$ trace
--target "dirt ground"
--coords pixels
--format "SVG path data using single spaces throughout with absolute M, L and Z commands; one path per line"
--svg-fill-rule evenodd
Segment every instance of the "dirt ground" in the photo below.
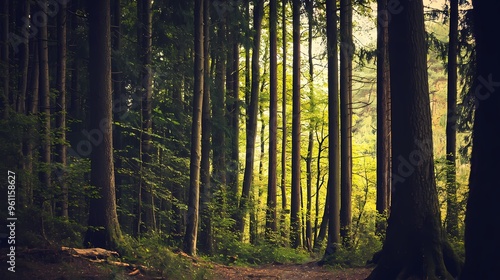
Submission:
M 18 255 L 16 259 L 16 273 L 7 271 L 6 254 L 0 254 L 0 280 L 15 280 L 76 280 L 139 279 L 143 280 L 162 279 L 172 279 L 167 277 L 162 278 L 141 273 L 131 268 L 114 266 L 107 264 L 92 262 L 87 259 L 73 256 L 57 250 L 51 251 L 44 250 L 39 252 L 31 252 Z M 210 268 L 211 279 L 218 280 L 262 279 L 266 280 L 275 279 L 297 280 L 308 279 L 341 279 L 352 280 L 365 279 L 372 269 L 364 268 L 333 269 L 326 267 L 319 267 L 312 261 L 311 263 L 296 265 L 291 264 L 281 265 L 263 265 L 255 267 L 228 266 L 212 263 L 198 263 L 198 265 L 205 265 Z

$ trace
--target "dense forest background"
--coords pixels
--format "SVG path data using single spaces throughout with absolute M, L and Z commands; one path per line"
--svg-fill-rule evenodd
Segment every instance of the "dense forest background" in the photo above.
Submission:
M 118 0 L 88 1 L 70 0 L 0 1 L 1 31 L 0 170 L 15 173 L 15 211 L 19 246 L 36 247 L 52 245 L 99 247 L 118 250 L 125 255 L 152 260 L 160 247 L 203 256 L 222 263 L 255 264 L 270 262 L 298 262 L 319 257 L 322 264 L 363 265 L 370 260 L 378 265 L 369 279 L 406 279 L 412 276 L 457 277 L 467 253 L 467 243 L 483 239 L 496 249 L 499 242 L 489 237 L 499 232 L 497 223 L 480 233 L 473 233 L 489 226 L 474 222 L 484 218 L 496 222 L 494 202 L 488 202 L 498 191 L 498 182 L 493 179 L 495 163 L 494 141 L 485 140 L 484 131 L 499 131 L 498 124 L 492 124 L 498 114 L 498 48 L 489 47 L 498 28 L 494 13 L 500 6 L 494 1 L 436 1 L 358 0 L 322 1 L 206 0 L 184 1 Z M 493 275 L 484 267 L 473 273 L 466 260 L 464 277 Z M 476 186 L 477 198 L 467 204 L 471 186 Z M 12 209 L 2 206 L 0 213 L 6 218 Z M 481 146 L 474 157 L 473 139 Z M 12 189 L 2 183 L 2 193 Z M 476 229 L 467 231 L 467 220 Z M 488 263 L 495 264 L 499 257 L 492 257 Z

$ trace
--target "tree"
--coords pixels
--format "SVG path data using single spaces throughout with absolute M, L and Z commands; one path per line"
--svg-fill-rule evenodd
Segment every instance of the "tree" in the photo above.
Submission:
M 291 197 L 291 223 L 290 227 L 291 237 L 291 243 L 293 248 L 297 248 L 301 246 L 301 224 L 300 219 L 301 207 L 301 167 L 300 148 L 301 119 L 300 106 L 301 108 L 300 83 L 301 74 L 300 69 L 300 14 L 301 0 L 295 0 L 292 2 L 293 14 L 293 82 L 292 84 L 293 90 L 292 98 L 293 102 L 292 123 L 292 168 Z
M 285 213 L 287 209 L 286 181 L 286 163 L 287 127 L 286 107 L 287 103 L 287 42 L 286 38 L 287 36 L 286 13 L 286 4 L 288 0 L 283 0 L 281 9 L 282 25 L 282 93 L 282 143 L 281 152 L 281 183 L 280 181 L 281 194 L 282 210 L 280 220 L 280 226 L 281 234 L 284 240 L 288 240 L 288 237 L 286 223 L 286 218 Z
M 329 166 L 328 170 L 329 176 L 328 182 L 326 203 L 328 206 L 328 238 L 327 247 L 325 251 L 324 258 L 330 256 L 335 253 L 337 245 L 341 243 L 340 236 L 340 158 L 340 138 L 339 109 L 338 80 L 337 39 L 337 29 L 336 2 L 333 0 L 327 0 L 326 4 L 327 22 L 327 44 L 328 66 L 328 119 L 329 123 L 328 127 L 329 133 Z
M 494 269 L 500 260 L 498 252 L 500 245 L 498 238 L 500 231 L 500 217 L 498 205 L 498 199 L 500 192 L 498 177 L 500 151 L 497 147 L 499 142 L 496 136 L 500 131 L 500 125 L 498 121 L 500 117 L 500 95 L 498 90 L 500 78 L 500 45 L 495 36 L 499 31 L 499 24 L 500 2 L 491 0 L 487 1 L 473 1 L 473 30 L 476 43 L 476 71 L 471 93 L 476 96 L 476 103 L 473 132 L 473 145 L 471 159 L 471 170 L 469 182 L 469 193 L 465 223 L 465 265 L 460 279 L 495 279 L 499 273 Z
M 51 130 L 51 109 L 50 86 L 48 45 L 48 16 L 44 16 L 44 22 L 39 29 L 40 30 L 38 47 L 39 55 L 39 65 L 40 69 L 39 84 L 40 82 L 39 89 L 40 102 L 39 102 L 41 117 L 41 126 L 42 130 L 40 152 L 40 160 L 43 165 L 40 174 L 40 181 L 43 187 L 47 189 L 51 189 L 51 147 L 52 143 Z M 47 1 L 45 0 L 40 3 L 40 13 L 47 14 Z M 41 203 L 46 203 L 45 199 L 40 198 L 43 202 Z M 51 208 L 48 204 L 47 206 Z
M 457 62 L 458 40 L 458 0 L 450 0 L 450 21 L 447 70 L 448 74 L 447 97 L 447 107 L 448 111 L 447 115 L 446 132 L 446 161 L 447 165 L 446 172 L 447 207 L 446 218 L 446 230 L 449 235 L 453 237 L 458 237 L 458 217 L 459 207 L 457 201 L 456 163 L 456 136 L 457 114 L 456 104 L 457 100 Z
M 91 153 L 91 166 L 90 183 L 97 189 L 99 197 L 90 199 L 88 228 L 84 240 L 84 245 L 88 247 L 96 247 L 116 249 L 121 239 L 121 232 L 117 217 L 114 172 L 112 138 L 112 105 L 111 72 L 110 11 L 110 0 L 96 0 L 88 2 L 89 18 L 89 81 L 90 85 L 89 108 L 90 112 L 89 134 L 101 143 L 93 145 Z
M 203 44 L 204 36 L 203 31 L 204 15 L 203 10 L 205 0 L 196 0 L 194 10 L 194 51 L 195 55 L 194 62 L 194 82 L 193 105 L 193 113 L 191 135 L 191 144 L 190 169 L 188 203 L 188 211 L 187 224 L 184 242 L 184 247 L 186 252 L 191 255 L 196 255 L 196 247 L 198 227 L 199 205 L 200 183 L 201 140 L 201 136 L 203 97 L 204 71 L 204 48 Z
M 427 71 L 425 33 L 422 1 L 406 0 L 401 2 L 401 7 L 396 7 L 389 28 L 389 43 L 392 111 L 392 150 L 393 196 L 386 238 L 377 265 L 367 279 L 452 279 L 458 275 L 459 271 L 458 263 L 447 241 L 442 227 L 435 180 L 434 170 L 429 91 Z
M 248 109 L 246 148 L 245 170 L 244 173 L 242 193 L 239 208 L 239 216 L 237 222 L 237 228 L 240 234 L 242 235 L 245 223 L 245 217 L 248 210 L 248 201 L 250 197 L 250 193 L 253 180 L 254 159 L 255 151 L 255 143 L 257 131 L 257 121 L 259 97 L 260 73 L 260 52 L 259 54 L 261 39 L 261 25 L 263 16 L 264 4 L 264 0 L 256 0 L 255 4 L 253 17 L 255 34 L 253 38 L 252 67 L 251 92 L 250 101 Z
M 141 134 L 140 164 L 141 168 L 139 198 L 140 196 L 138 218 L 138 233 L 145 232 L 149 230 L 155 230 L 155 224 L 154 201 L 152 185 L 148 181 L 145 170 L 149 168 L 152 162 L 152 157 L 153 149 L 151 136 L 152 132 L 152 65 L 152 4 L 151 0 L 139 0 L 137 3 L 137 8 L 138 28 L 137 32 L 138 38 L 138 55 L 140 64 L 138 92 L 141 102 Z
M 388 35 L 389 13 L 387 9 L 387 0 L 377 0 L 377 31 L 378 33 L 377 40 L 377 131 L 377 189 L 376 208 L 379 215 L 376 225 L 376 233 L 380 235 L 385 232 L 386 224 L 383 218 L 388 214 L 390 201 L 391 177 L 391 158 L 390 151 L 391 147 L 390 124 L 390 96 L 388 46 Z
M 58 48 L 57 66 L 57 82 L 56 80 L 58 95 L 56 105 L 56 109 L 57 113 L 56 118 L 56 126 L 59 132 L 59 139 L 56 148 L 57 157 L 56 162 L 60 163 L 62 172 L 59 177 L 61 186 L 62 195 L 61 210 L 61 216 L 67 219 L 69 218 L 68 209 L 69 204 L 68 197 L 68 183 L 66 182 L 65 175 L 67 151 L 66 138 L 66 70 L 67 38 L 66 34 L 67 20 L 67 8 L 66 3 L 62 3 L 58 15 L 58 24 L 57 31 L 58 43 L 57 50 Z
M 348 247 L 350 243 L 350 237 L 352 217 L 352 205 L 351 201 L 352 185 L 352 89 L 352 60 L 354 49 L 352 38 L 352 0 L 340 0 L 340 39 L 341 43 L 340 50 L 340 99 L 341 145 L 341 200 L 340 219 L 341 235 L 343 245 Z
M 267 204 L 266 217 L 266 232 L 270 238 L 277 230 L 277 214 L 276 216 L 277 194 L 277 0 L 270 0 L 270 7 L 269 23 L 270 33 L 270 105 L 269 109 L 270 113 L 269 124 L 269 154 L 268 177 Z

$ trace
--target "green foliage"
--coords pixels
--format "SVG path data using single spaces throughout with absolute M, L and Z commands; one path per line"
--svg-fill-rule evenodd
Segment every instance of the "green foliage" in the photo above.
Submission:
M 157 271 L 159 277 L 164 277 L 167 279 L 207 279 L 210 275 L 208 268 L 201 266 L 195 265 L 191 259 L 185 257 L 185 255 L 173 253 L 171 248 L 167 246 L 168 238 L 166 235 L 158 233 L 150 233 L 139 239 L 134 239 L 128 235 L 124 235 L 123 242 L 120 246 L 123 261 L 127 262 L 140 264 Z

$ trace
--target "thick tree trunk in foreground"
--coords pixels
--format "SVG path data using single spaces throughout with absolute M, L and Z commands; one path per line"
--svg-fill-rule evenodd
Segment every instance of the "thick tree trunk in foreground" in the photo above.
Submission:
M 0 41 L 0 71 L 1 79 L 0 79 L 2 91 L 0 94 L 0 113 L 2 119 L 7 119 L 9 114 L 9 90 L 10 88 L 9 57 L 9 6 L 10 0 L 2 0 L 0 3 L 0 16 L 1 20 Z
M 89 134 L 96 138 L 96 143 L 100 138 L 100 143 L 92 146 L 90 184 L 98 189 L 100 197 L 90 200 L 89 227 L 84 239 L 84 245 L 88 247 L 99 247 L 109 249 L 115 249 L 120 241 L 121 237 L 121 232 L 117 217 L 113 158 L 112 135 L 112 100 L 111 77 L 110 8 L 110 0 L 94 0 L 89 2 L 89 48 L 90 58 L 89 62 L 90 102 L 89 112 L 91 112 Z
M 191 136 L 190 177 L 188 207 L 187 225 L 184 242 L 184 248 L 187 253 L 191 255 L 196 255 L 196 249 L 198 229 L 200 183 L 201 140 L 202 122 L 203 87 L 204 81 L 204 66 L 203 61 L 204 57 L 203 34 L 203 15 L 204 0 L 195 0 L 194 15 L 194 49 L 195 53 L 194 66 L 194 82 L 193 105 L 193 114 Z
M 498 265 L 500 261 L 500 241 L 498 237 L 500 233 L 500 213 L 497 200 L 500 196 L 500 189 L 498 177 L 498 170 L 500 170 L 500 149 L 498 149 L 498 138 L 493 135 L 500 135 L 500 45 L 497 37 L 500 30 L 499 26 L 500 2 L 494 0 L 473 1 L 474 11 L 474 29 L 476 41 L 476 75 L 475 84 L 472 89 L 477 99 L 473 132 L 473 145 L 471 162 L 470 187 L 465 224 L 465 242 L 466 256 L 464 269 L 460 279 L 498 279 Z
M 452 279 L 458 275 L 459 267 L 452 250 L 448 244 L 442 226 L 435 182 L 434 171 L 430 105 L 426 59 L 426 48 L 422 0 L 401 0 L 401 6 L 393 16 L 389 28 L 389 40 L 392 108 L 393 154 L 392 169 L 393 177 L 393 199 L 386 237 L 378 264 L 367 279 Z

